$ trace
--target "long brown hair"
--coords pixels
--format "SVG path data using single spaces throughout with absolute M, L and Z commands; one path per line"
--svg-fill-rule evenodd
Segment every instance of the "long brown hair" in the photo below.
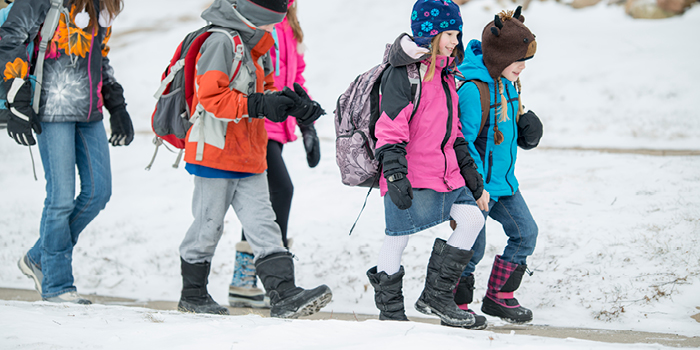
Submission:
M 98 24 L 99 15 L 102 10 L 106 10 L 113 20 L 123 9 L 123 0 L 100 0 L 100 9 L 95 9 L 94 2 L 93 0 L 72 0 L 71 5 L 75 7 L 76 13 L 72 14 L 73 16 L 84 9 L 90 16 L 90 21 L 88 27 L 97 28 Z
M 298 20 L 297 13 L 297 2 L 295 1 L 289 8 L 286 16 L 289 24 L 292 29 L 295 38 L 298 43 L 302 43 L 304 35 Z
M 423 80 L 426 81 L 431 81 L 434 77 L 436 65 L 436 58 L 439 52 L 439 44 L 441 36 L 445 32 L 441 32 L 433 37 L 431 41 L 430 48 L 430 56 L 431 56 L 429 68 L 428 69 Z M 456 57 L 455 63 L 462 60 L 464 56 L 462 52 L 456 48 L 452 51 L 451 57 Z

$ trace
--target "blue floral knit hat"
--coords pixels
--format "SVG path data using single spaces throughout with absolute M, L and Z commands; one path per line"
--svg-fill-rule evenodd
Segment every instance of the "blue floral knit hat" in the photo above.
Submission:
M 460 32 L 458 36 L 459 41 L 458 48 L 459 52 L 464 52 L 464 47 L 462 41 L 462 30 L 463 24 L 459 6 L 450 0 L 418 0 L 414 5 L 411 17 L 411 27 L 415 41 L 419 46 L 428 47 L 433 37 L 444 31 L 451 30 L 456 30 Z

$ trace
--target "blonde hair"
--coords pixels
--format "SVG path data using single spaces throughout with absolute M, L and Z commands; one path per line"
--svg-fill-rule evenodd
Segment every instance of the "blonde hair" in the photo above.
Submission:
M 498 145 L 503 142 L 504 138 L 503 134 L 498 128 L 498 123 L 503 122 L 508 120 L 508 103 L 504 93 L 504 85 L 500 77 L 496 81 L 497 89 L 499 94 L 501 98 L 501 102 L 496 112 L 498 116 L 497 121 L 494 126 L 494 143 Z M 516 114 L 516 124 L 519 118 L 523 113 L 523 105 L 521 99 L 521 83 L 519 77 L 514 84 L 516 88 L 518 93 L 518 110 Z
M 431 81 L 434 77 L 436 66 L 436 58 L 439 52 L 439 42 L 443 32 L 441 32 L 435 36 L 431 39 L 430 48 L 430 64 L 426 74 L 423 81 Z M 463 53 L 456 49 L 452 51 L 451 57 L 455 57 L 456 59 L 454 64 L 456 65 L 456 61 L 461 61 L 463 57 Z
M 286 16 L 289 24 L 292 29 L 295 38 L 298 43 L 302 43 L 304 35 L 298 20 L 297 13 L 297 2 L 295 1 L 289 8 Z

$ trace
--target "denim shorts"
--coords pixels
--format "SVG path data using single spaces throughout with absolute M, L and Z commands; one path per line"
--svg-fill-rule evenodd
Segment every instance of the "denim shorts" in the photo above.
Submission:
M 386 235 L 393 236 L 400 236 L 412 234 L 430 228 L 450 219 L 450 212 L 453 204 L 464 204 L 476 206 L 476 202 L 473 197 L 472 193 L 466 187 L 462 187 L 450 192 L 440 192 L 430 189 L 413 189 L 413 198 L 412 205 L 409 209 L 401 210 L 393 203 L 388 192 L 384 197 Z

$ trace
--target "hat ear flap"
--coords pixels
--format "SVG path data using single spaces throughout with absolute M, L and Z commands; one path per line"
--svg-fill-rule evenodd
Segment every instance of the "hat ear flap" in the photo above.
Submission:
M 504 28 L 503 27 L 503 24 L 500 17 L 501 16 L 495 15 L 494 24 L 500 29 Z
M 493 34 L 497 37 L 500 35 L 500 31 L 499 29 L 495 27 L 491 27 L 490 29 Z

